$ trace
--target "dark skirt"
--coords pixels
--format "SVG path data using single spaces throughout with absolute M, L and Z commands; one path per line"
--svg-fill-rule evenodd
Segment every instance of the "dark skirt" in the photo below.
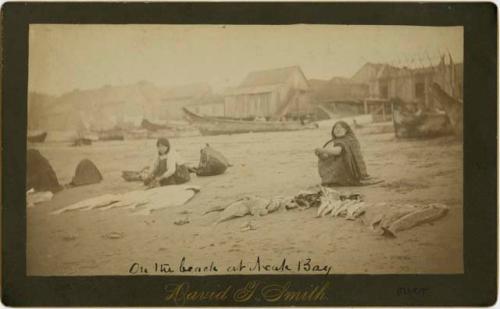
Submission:
M 190 179 L 190 173 L 187 167 L 183 164 L 181 165 L 176 165 L 176 169 L 175 173 L 171 176 L 165 179 L 161 179 L 160 181 L 160 185 L 162 186 L 178 184 L 182 184 L 188 182 Z
M 338 156 L 331 156 L 326 159 L 318 159 L 318 171 L 321 178 L 321 184 L 325 186 L 331 186 L 335 185 L 340 186 L 352 186 L 359 185 L 359 179 L 357 179 L 350 173 L 348 165 L 345 161 L 345 155 Z

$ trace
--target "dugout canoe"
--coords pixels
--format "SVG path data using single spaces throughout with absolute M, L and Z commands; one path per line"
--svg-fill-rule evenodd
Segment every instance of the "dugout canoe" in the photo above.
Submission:
M 149 119 L 144 118 L 141 123 L 141 127 L 149 131 L 169 130 L 174 129 L 175 128 L 166 124 L 156 123 L 153 122 L 148 120 Z
M 215 117 L 201 116 L 183 107 L 183 111 L 188 121 L 198 128 L 202 135 L 212 135 L 235 134 L 257 132 L 292 131 L 317 128 L 316 124 L 302 124 L 298 121 L 258 121 L 226 119 L 221 117 Z
M 118 129 L 113 129 L 111 130 L 101 131 L 97 133 L 98 137 L 98 140 L 103 141 L 116 141 L 114 140 L 122 141 L 125 139 L 123 131 Z

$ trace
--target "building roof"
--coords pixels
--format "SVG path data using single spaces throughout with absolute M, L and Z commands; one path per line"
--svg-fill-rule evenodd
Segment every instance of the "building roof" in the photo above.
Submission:
M 388 78 L 392 78 L 398 76 L 404 75 L 409 73 L 409 69 L 405 68 L 401 68 L 386 64 L 381 67 L 377 73 L 376 78 L 379 79 Z
M 299 66 L 295 65 L 295 66 L 286 67 L 267 70 L 255 71 L 249 73 L 243 81 L 237 88 L 243 88 L 261 86 L 265 86 L 281 84 L 286 83 L 289 78 L 296 72 L 300 73 L 303 77 L 307 84 L 307 79 Z
M 324 86 L 329 82 L 328 80 L 316 79 L 310 79 L 309 78 L 308 83 L 313 90 Z
M 399 67 L 388 65 L 384 65 L 378 72 L 376 78 L 379 79 L 389 79 L 402 77 L 406 77 L 412 75 L 417 75 L 434 74 L 440 70 L 441 66 L 431 66 L 410 68 L 406 67 Z M 463 67 L 463 63 L 454 63 L 454 69 L 460 74 Z M 443 64 L 444 67 L 449 67 L 451 64 Z
M 379 71 L 384 65 L 385 64 L 366 62 L 351 78 L 352 81 L 363 83 L 367 83 L 373 79 L 376 78 L 376 75 Z
M 232 88 L 226 89 L 225 95 L 229 95 L 250 94 L 265 93 L 269 93 L 275 91 L 275 90 L 279 84 L 274 84 L 276 85 L 268 85 L 254 86 L 242 87 Z
M 311 82 L 312 94 L 315 101 L 319 103 L 323 102 L 342 101 L 349 102 L 362 100 L 368 93 L 368 85 L 366 84 L 356 82 L 346 78 L 338 77 L 334 77 L 329 80 L 314 80 Z

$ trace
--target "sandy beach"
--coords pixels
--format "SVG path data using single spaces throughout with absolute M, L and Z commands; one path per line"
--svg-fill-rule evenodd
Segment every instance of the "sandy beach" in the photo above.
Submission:
M 134 216 L 124 210 L 72 212 L 52 216 L 50 212 L 84 199 L 110 193 L 119 193 L 142 188 L 142 183 L 125 182 L 121 177 L 122 170 L 138 170 L 151 163 L 156 154 L 155 140 L 100 142 L 84 147 L 72 147 L 63 143 L 43 143 L 34 146 L 49 160 L 62 184 L 70 182 L 78 162 L 85 158 L 93 160 L 105 179 L 98 184 L 66 189 L 56 194 L 52 200 L 27 209 L 27 275 L 54 276 L 129 275 L 134 262 L 139 275 L 146 268 L 151 275 L 163 275 L 154 269 L 155 264 L 169 264 L 176 274 L 192 275 L 193 271 L 179 272 L 180 260 L 185 256 L 185 265 L 205 267 L 199 274 L 204 275 L 252 273 L 248 268 L 236 271 L 231 266 L 243 263 L 255 264 L 258 256 L 262 263 L 281 265 L 283 260 L 292 265 L 310 259 L 311 265 L 330 265 L 332 274 L 378 274 L 463 273 L 463 167 L 463 145 L 451 136 L 425 140 L 397 140 L 393 133 L 358 135 L 369 173 L 386 181 L 380 185 L 337 188 L 341 191 L 361 193 L 367 202 L 424 203 L 437 202 L 446 204 L 450 209 L 448 215 L 432 224 L 425 224 L 400 233 L 397 238 L 389 238 L 375 234 L 360 222 L 328 217 L 315 218 L 316 209 L 281 211 L 260 217 L 248 216 L 214 225 L 219 213 L 202 214 L 207 208 L 228 203 L 246 195 L 258 195 L 264 197 L 291 196 L 320 182 L 314 148 L 322 146 L 329 138 L 329 128 L 302 131 L 180 138 L 171 140 L 173 146 L 189 163 L 196 164 L 199 159 L 199 151 L 207 143 L 224 154 L 233 165 L 223 175 L 208 177 L 192 177 L 191 183 L 200 186 L 201 190 L 194 198 L 184 205 L 155 212 L 148 216 Z M 276 270 L 270 273 L 315 273 L 294 267 L 291 271 L 283 272 Z M 256 230 L 241 231 L 241 226 L 251 220 Z M 190 223 L 177 226 L 174 221 L 188 217 Z M 120 233 L 121 238 L 105 238 L 108 233 Z M 260 274 L 270 272 L 261 269 Z

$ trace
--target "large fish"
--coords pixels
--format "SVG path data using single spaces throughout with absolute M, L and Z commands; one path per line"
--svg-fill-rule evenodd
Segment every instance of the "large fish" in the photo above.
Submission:
M 321 203 L 319 207 L 318 206 L 317 216 L 315 217 L 322 217 L 331 212 L 334 206 L 334 202 L 336 202 L 322 196 L 321 199 Z
M 271 200 L 259 197 L 254 197 L 245 201 L 248 208 L 250 212 L 253 216 L 257 216 L 258 215 L 263 216 L 268 214 L 268 211 L 267 206 L 269 205 L 270 201 Z
M 428 223 L 436 220 L 446 215 L 449 209 L 446 205 L 434 203 L 429 205 L 422 209 L 408 214 L 402 217 L 398 220 L 392 223 L 390 227 L 384 230 L 388 232 L 394 236 L 397 232 L 409 229 L 416 226 L 424 223 Z
M 389 228 L 392 224 L 393 223 L 399 219 L 411 213 L 419 210 L 420 209 L 415 206 L 410 204 L 406 204 L 396 207 L 391 207 L 389 211 L 385 213 L 381 220 L 380 225 L 381 228 Z
M 365 210 L 366 204 L 365 202 L 361 202 L 353 205 L 347 209 L 346 219 L 350 220 L 354 220 L 362 214 L 363 214 Z
M 322 217 L 333 211 L 333 210 L 339 206 L 340 200 L 340 193 L 337 191 L 333 189 L 327 187 L 321 186 L 320 189 L 321 190 L 320 205 L 317 212 L 317 217 Z
M 286 205 L 286 204 L 288 201 L 288 199 L 283 197 L 276 197 L 278 198 L 273 198 L 266 207 L 268 213 L 271 213 L 276 211 L 282 208 L 282 206 Z
M 238 201 L 244 200 L 248 199 L 248 197 L 244 197 L 230 203 L 222 205 L 220 204 L 218 204 L 214 206 L 209 207 L 208 209 L 203 212 L 203 215 L 205 215 L 212 212 L 216 212 L 225 210 L 228 207 L 234 203 Z
M 347 213 L 347 209 L 355 204 L 359 203 L 359 201 L 357 200 L 346 200 L 341 203 L 341 205 L 334 210 L 331 215 L 334 216 L 341 216 Z
M 247 205 L 245 200 L 241 200 L 231 204 L 223 211 L 222 212 L 219 218 L 215 224 L 219 224 L 220 223 L 234 218 L 241 217 L 246 216 L 244 215 L 250 214 L 250 210 Z
M 376 203 L 369 206 L 371 207 L 366 207 L 365 213 L 362 217 L 362 222 L 373 229 L 379 224 L 382 219 L 384 213 L 386 213 L 390 208 L 392 206 L 384 202 L 379 202 L 381 203 Z

